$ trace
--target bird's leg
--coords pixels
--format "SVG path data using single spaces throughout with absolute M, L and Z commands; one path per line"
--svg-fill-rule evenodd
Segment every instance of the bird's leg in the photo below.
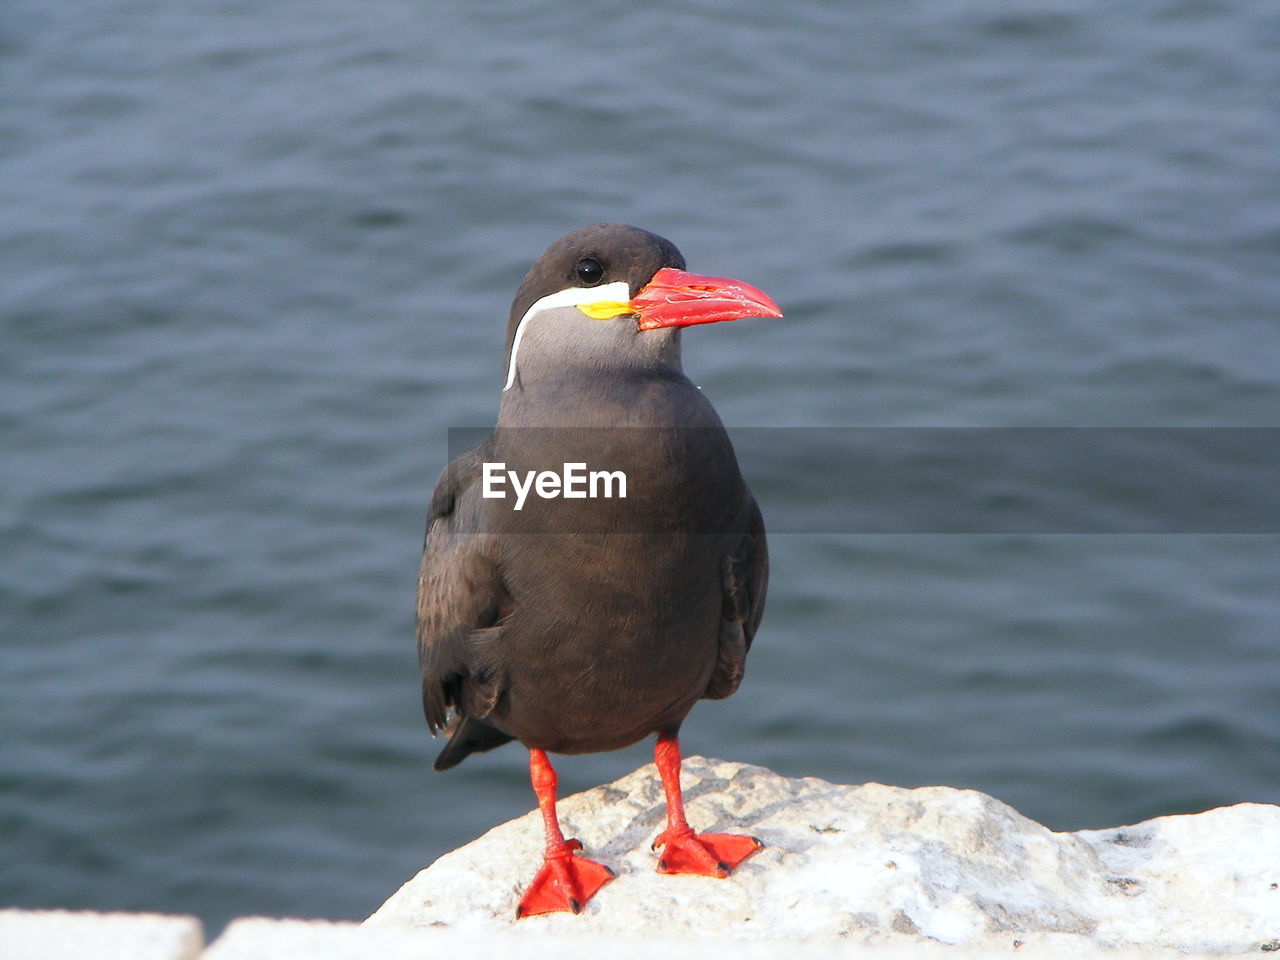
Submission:
M 544 751 L 530 749 L 530 779 L 544 822 L 546 841 L 543 865 L 523 895 L 516 911 L 517 918 L 558 911 L 567 911 L 577 914 L 592 896 L 614 876 L 614 872 L 606 866 L 573 854 L 583 846 L 577 839 L 565 839 L 559 826 L 556 811 L 557 777 Z
M 763 843 L 754 837 L 729 834 L 695 834 L 685 816 L 680 780 L 681 759 L 677 735 L 660 733 L 654 749 L 655 762 L 663 784 L 667 808 L 667 827 L 654 841 L 653 848 L 664 847 L 658 863 L 658 872 L 724 877 L 743 860 L 762 847 Z

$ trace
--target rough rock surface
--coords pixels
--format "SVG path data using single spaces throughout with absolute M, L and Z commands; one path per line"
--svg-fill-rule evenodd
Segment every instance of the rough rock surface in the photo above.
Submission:
M 699 938 L 833 940 L 870 944 L 963 944 L 975 947 L 1055 946 L 1064 949 L 1133 947 L 1228 953 L 1280 950 L 1280 805 L 1245 804 L 1106 830 L 1055 833 L 980 792 L 940 787 L 905 789 L 873 784 L 846 787 L 815 779 L 788 779 L 756 766 L 689 757 L 683 775 L 690 819 L 696 830 L 750 832 L 768 845 L 726 879 L 658 875 L 649 845 L 663 825 L 664 809 L 658 777 L 649 765 L 614 783 L 563 799 L 559 807 L 566 834 L 582 839 L 586 853 L 619 873 L 579 915 L 555 914 L 519 920 L 521 932 Z M 536 871 L 543 843 L 540 818 L 534 811 L 441 858 L 396 892 L 365 924 L 448 927 L 457 932 L 510 929 L 520 890 Z

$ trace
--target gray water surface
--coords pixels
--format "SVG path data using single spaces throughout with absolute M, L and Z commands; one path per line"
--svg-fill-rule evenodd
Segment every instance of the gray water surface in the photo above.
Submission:
M 871 2 L 855 4 L 274 2 L 9 1 L 0 12 L 0 651 L 0 904 L 196 912 L 215 925 L 243 913 L 360 918 L 429 860 L 531 807 L 524 752 L 514 745 L 439 776 L 420 711 L 411 609 L 426 501 L 446 457 L 448 428 L 493 421 L 507 307 L 527 264 L 563 231 L 604 219 L 632 222 L 672 238 L 697 271 L 738 276 L 767 290 L 787 315 L 687 332 L 686 366 L 732 427 L 1276 427 L 1280 401 L 1280 23 L 1271 4 L 1237 2 Z M 1057 829 L 1100 827 L 1245 800 L 1280 802 L 1280 536 L 1259 532 L 777 533 L 768 612 L 739 694 L 695 709 L 683 731 L 686 750 L 844 782 L 941 783 L 984 790 Z M 558 764 L 566 793 L 618 777 L 649 758 L 645 745 Z M 778 465 L 754 480 L 767 519 L 795 491 Z M 1126 531 L 1126 501 L 1087 486 L 1073 495 Z M 786 466 L 799 477 L 833 468 L 820 448 Z M 1026 477 L 1003 495 L 1032 500 L 1043 493 Z

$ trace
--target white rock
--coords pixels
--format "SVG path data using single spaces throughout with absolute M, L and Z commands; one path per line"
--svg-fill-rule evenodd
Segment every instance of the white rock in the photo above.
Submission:
M 84 960 L 89 957 L 104 960 L 190 960 L 200 955 L 204 944 L 202 925 L 195 917 L 162 915 L 2 909 L 0 913 L 0 957 L 4 960 Z
M 442 928 L 424 928 L 386 924 L 357 926 L 323 921 L 279 920 L 252 918 L 235 921 L 200 960 L 426 960 L 437 957 L 514 958 L 528 960 L 708 960 L 708 955 L 732 956 L 733 960 L 848 960 L 868 954 L 848 941 L 810 941 L 803 943 L 774 940 L 709 943 L 705 940 L 637 939 L 583 935 L 565 936 L 506 931 L 460 932 Z M 874 960 L 917 960 L 923 952 L 945 951 L 946 960 L 989 960 L 992 951 L 963 947 L 945 947 L 903 937 L 899 943 L 875 948 Z M 1044 949 L 1029 945 L 1017 951 L 1018 960 L 1062 960 L 1065 956 L 1113 960 L 1152 960 L 1150 952 Z
M 581 915 L 553 914 L 519 920 L 520 933 L 588 934 L 710 939 L 839 940 L 886 945 L 950 944 L 1007 949 L 1024 945 L 1066 951 L 1129 947 L 1229 953 L 1280 949 L 1280 806 L 1245 804 L 1109 830 L 1055 833 L 980 792 L 940 787 L 909 790 L 874 784 L 844 787 L 815 779 L 787 779 L 755 766 L 691 757 L 685 760 L 684 783 L 690 821 L 697 831 L 748 832 L 767 844 L 726 879 L 658 875 L 649 845 L 664 824 L 664 803 L 655 769 L 649 765 L 612 784 L 560 800 L 559 810 L 566 833 L 582 839 L 587 855 L 614 868 L 619 875 L 593 898 Z M 402 887 L 365 924 L 448 928 L 463 934 L 512 929 L 518 896 L 540 863 L 543 841 L 540 817 L 534 811 L 441 858 Z

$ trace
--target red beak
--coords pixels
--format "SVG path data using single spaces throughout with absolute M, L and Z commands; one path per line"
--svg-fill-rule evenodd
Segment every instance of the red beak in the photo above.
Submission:
M 732 279 L 694 274 L 671 268 L 662 268 L 656 272 L 651 280 L 631 301 L 632 310 L 637 316 L 638 329 L 643 330 L 734 320 L 746 317 L 783 317 L 782 312 L 768 296 L 751 285 Z

